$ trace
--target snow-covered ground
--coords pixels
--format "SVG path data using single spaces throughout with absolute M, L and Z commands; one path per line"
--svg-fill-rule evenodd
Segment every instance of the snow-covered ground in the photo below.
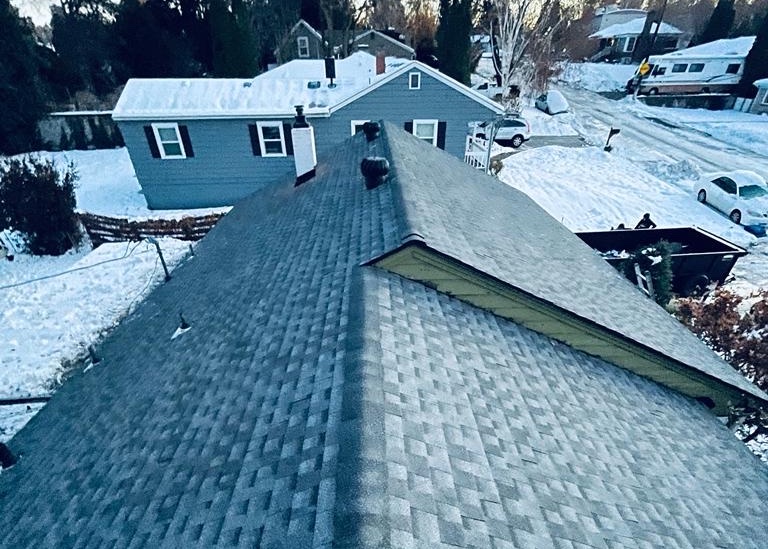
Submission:
M 723 147 L 732 146 L 749 150 L 762 155 L 768 148 L 768 116 L 752 114 L 731 110 L 714 111 L 703 109 L 694 109 L 651 107 L 629 97 L 621 101 L 626 104 L 627 108 L 639 116 L 656 118 L 681 127 L 704 133 L 723 143 Z
M 602 63 L 567 63 L 557 78 L 558 82 L 596 92 L 607 92 L 624 90 L 627 82 L 636 73 L 637 65 L 629 65 Z

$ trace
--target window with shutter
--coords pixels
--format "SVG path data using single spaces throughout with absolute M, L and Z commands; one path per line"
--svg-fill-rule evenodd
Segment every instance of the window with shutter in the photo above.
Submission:
M 191 145 L 186 127 L 182 127 L 185 131 L 184 140 L 182 137 L 182 133 L 178 124 L 174 123 L 154 123 L 150 125 L 159 157 L 163 159 L 183 159 L 191 156 Z M 186 149 L 184 141 L 188 142 Z

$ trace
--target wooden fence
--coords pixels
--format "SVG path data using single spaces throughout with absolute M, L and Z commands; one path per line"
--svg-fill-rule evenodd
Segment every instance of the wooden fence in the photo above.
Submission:
M 81 213 L 80 218 L 94 246 L 107 242 L 136 241 L 149 237 L 168 236 L 182 240 L 193 241 L 201 239 L 225 214 L 219 213 L 196 217 L 184 217 L 180 219 L 160 219 L 141 221 L 134 221 L 85 213 Z

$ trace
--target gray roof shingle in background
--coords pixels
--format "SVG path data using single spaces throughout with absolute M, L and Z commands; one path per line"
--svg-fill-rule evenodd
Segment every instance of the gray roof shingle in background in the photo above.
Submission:
M 297 188 L 285 183 L 241 201 L 198 246 L 195 254 L 106 339 L 99 350 L 102 362 L 69 381 L 9 444 L 21 461 L 0 475 L 0 547 L 46 547 L 483 548 L 760 547 L 765 536 L 761 518 L 768 514 L 768 471 L 703 406 L 664 387 L 412 281 L 362 264 L 400 245 L 403 236 L 418 231 L 438 247 L 481 269 L 525 283 L 536 263 L 511 268 L 482 254 L 515 257 L 522 238 L 559 236 L 557 224 L 532 203 L 389 125 L 370 145 L 360 134 L 319 164 L 315 179 Z M 359 171 L 359 160 L 371 153 L 391 159 L 394 177 L 376 190 L 365 190 Z M 473 233 L 490 230 L 487 216 L 512 226 L 509 239 L 499 229 L 482 239 Z M 181 310 L 192 329 L 171 341 Z M 471 207 L 478 211 L 475 219 L 461 216 Z

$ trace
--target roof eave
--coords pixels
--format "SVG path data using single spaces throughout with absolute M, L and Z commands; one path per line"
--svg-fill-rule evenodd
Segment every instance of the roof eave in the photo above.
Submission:
M 265 113 L 251 112 L 217 113 L 148 113 L 126 114 L 112 113 L 113 120 L 118 121 L 168 121 L 191 120 L 215 120 L 238 119 L 283 119 L 295 117 L 295 111 L 286 111 L 284 112 Z M 309 118 L 328 118 L 330 115 L 330 109 L 326 109 L 319 111 L 305 112 L 305 116 Z

